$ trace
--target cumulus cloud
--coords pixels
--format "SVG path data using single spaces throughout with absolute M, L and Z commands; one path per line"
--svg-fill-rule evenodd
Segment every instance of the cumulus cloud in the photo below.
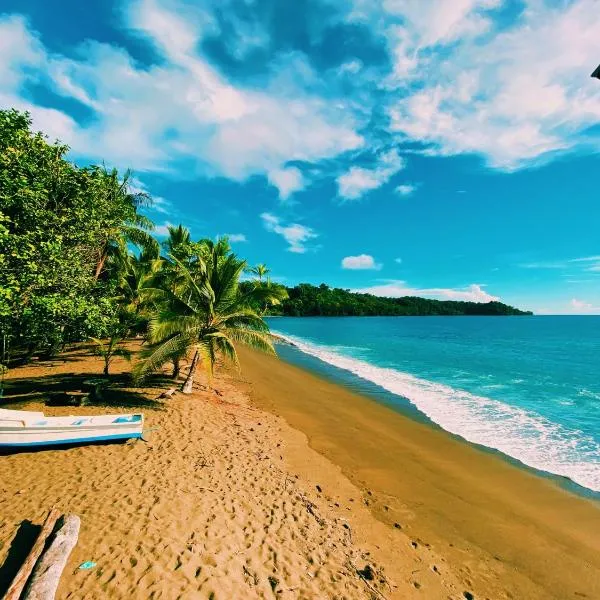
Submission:
M 262 213 L 261 218 L 266 229 L 283 237 L 289 245 L 288 251 L 295 253 L 304 253 L 309 249 L 307 243 L 319 236 L 312 228 L 296 223 L 283 224 L 278 217 L 270 213 Z
M 570 312 L 577 314 L 596 314 L 600 313 L 600 306 L 595 306 L 590 302 L 574 298 L 570 301 Z
M 406 285 L 405 281 L 395 281 L 386 284 L 359 289 L 354 291 L 361 293 L 369 293 L 377 296 L 390 297 L 395 297 L 414 296 L 446 300 L 468 301 L 472 302 L 483 303 L 500 300 L 500 298 L 492 295 L 485 291 L 480 284 L 472 284 L 465 288 L 453 289 L 455 288 L 414 288 Z
M 268 173 L 268 179 L 271 184 L 278 189 L 281 200 L 284 201 L 288 199 L 292 194 L 300 190 L 304 187 L 304 180 L 301 171 L 295 167 L 287 167 L 289 168 L 275 169 Z
M 394 174 L 405 167 L 405 160 L 401 157 L 395 148 L 381 154 L 378 158 L 377 164 L 374 168 L 352 167 L 346 172 L 338 176 L 337 180 L 339 195 L 346 200 L 357 200 L 366 193 L 378 188 L 389 181 Z
M 586 129 L 597 123 L 600 116 L 600 100 L 595 83 L 589 78 L 590 58 L 596 50 L 600 16 L 596 0 L 556 3 L 530 1 L 518 21 L 503 29 L 495 20 L 493 9 L 504 3 L 469 0 L 418 3 L 418 10 L 412 2 L 389 0 L 388 11 L 406 18 L 402 31 L 386 31 L 397 56 L 397 71 L 401 74 L 387 83 L 394 88 L 405 87 L 407 75 L 414 79 L 414 91 L 402 93 L 389 110 L 393 131 L 430 144 L 441 154 L 470 152 L 482 154 L 491 166 L 507 169 L 513 169 L 528 165 L 554 153 L 585 145 L 600 146 L 599 140 L 584 133 Z M 549 44 L 562 48 L 561 52 L 548 51 Z M 412 61 L 409 74 L 406 67 L 409 57 Z
M 242 84 L 217 69 L 202 49 L 208 37 L 223 33 L 214 2 L 190 4 L 172 0 L 127 0 L 121 27 L 154 47 L 158 62 L 141 66 L 124 48 L 88 39 L 68 57 L 44 47 L 43 40 L 20 16 L 0 16 L 0 104 L 31 111 L 35 126 L 70 145 L 75 157 L 129 166 L 137 170 L 225 176 L 240 181 L 257 174 L 266 176 L 284 200 L 310 183 L 289 162 L 321 163 L 325 174 L 337 173 L 338 193 L 343 200 L 355 200 L 387 183 L 405 165 L 397 150 L 381 153 L 372 167 L 352 161 L 367 144 L 372 148 L 402 148 L 434 154 L 475 153 L 484 157 L 491 167 L 516 170 L 576 148 L 600 149 L 600 137 L 594 127 L 600 119 L 600 98 L 596 81 L 590 79 L 590 58 L 596 51 L 600 17 L 596 0 L 557 2 L 527 0 L 523 12 L 508 11 L 506 0 L 355 0 L 351 3 L 330 3 L 338 12 L 332 19 L 358 22 L 365 32 L 386 42 L 391 69 L 369 65 L 365 58 L 348 54 L 325 76 L 315 67 L 306 50 L 290 41 L 290 50 L 278 55 L 259 78 Z M 234 10 L 226 10 L 233 33 L 227 41 L 232 55 L 239 61 L 258 48 L 264 53 L 270 39 L 260 18 L 241 20 Z M 48 88 L 51 93 L 87 107 L 93 117 L 79 122 L 65 112 L 33 101 L 30 84 Z M 549 43 L 562 51 L 548 51 Z M 397 193 L 409 192 L 407 183 Z
M 137 170 L 169 171 L 184 163 L 188 172 L 191 164 L 201 171 L 240 180 L 254 174 L 276 173 L 290 160 L 319 161 L 362 146 L 364 140 L 356 131 L 355 115 L 338 109 L 319 95 L 309 93 L 293 78 L 293 64 L 289 69 L 292 73 L 285 86 L 271 80 L 259 89 L 242 88 L 231 83 L 213 68 L 199 50 L 208 21 L 204 13 L 182 14 L 158 0 L 140 0 L 131 4 L 126 18 L 131 31 L 153 44 L 162 59 L 161 64 L 141 68 L 123 48 L 88 40 L 79 49 L 78 58 L 70 58 L 47 51 L 21 18 L 0 17 L 0 41 L 3 60 L 0 69 L 0 102 L 31 111 L 35 126 L 68 143 L 75 155 L 93 160 L 104 159 L 111 164 L 126 164 Z M 94 118 L 79 124 L 61 111 L 38 106 L 27 100 L 24 90 L 26 78 L 48 86 L 55 94 L 77 100 L 94 112 Z M 299 186 L 298 177 L 291 183 L 290 172 L 282 183 L 283 194 L 291 193 L 289 186 Z
M 348 256 L 342 259 L 341 263 L 342 269 L 355 270 L 379 270 L 383 267 L 380 263 L 376 263 L 372 255 L 362 254 L 355 256 Z
M 407 196 L 411 195 L 416 191 L 417 187 L 415 184 L 402 184 L 398 186 L 397 186 L 395 190 L 399 195 L 403 196 Z

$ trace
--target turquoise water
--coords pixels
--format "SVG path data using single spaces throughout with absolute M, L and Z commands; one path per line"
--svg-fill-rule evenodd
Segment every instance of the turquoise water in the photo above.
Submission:
M 270 320 L 271 329 L 294 342 L 299 350 L 347 372 L 350 377 L 385 390 L 398 400 L 398 407 L 411 405 L 441 427 L 470 441 L 498 450 L 531 467 L 565 477 L 593 491 L 600 492 L 600 316 L 545 317 L 457 317 L 275 318 Z

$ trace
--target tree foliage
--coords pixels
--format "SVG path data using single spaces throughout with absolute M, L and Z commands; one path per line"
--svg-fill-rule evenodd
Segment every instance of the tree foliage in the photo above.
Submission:
M 9 348 L 17 351 L 54 353 L 69 342 L 92 336 L 101 337 L 108 333 L 117 314 L 115 291 L 121 264 L 128 253 L 128 244 L 156 247 L 156 241 L 147 233 L 152 224 L 137 209 L 149 200 L 131 192 L 129 172 L 120 178 L 117 171 L 94 166 L 81 168 L 66 160 L 67 146 L 50 142 L 40 133 L 32 133 L 29 115 L 6 109 L 0 113 L 0 335 Z
M 288 316 L 422 316 L 445 315 L 449 316 L 470 315 L 486 315 L 490 316 L 531 314 L 499 302 L 480 303 L 461 301 L 445 301 L 414 297 L 388 298 L 375 296 L 370 294 L 354 293 L 344 289 L 331 288 L 324 284 L 317 286 L 301 284 L 292 288 L 287 288 L 288 299 L 282 301 L 280 305 L 271 309 L 270 313 Z

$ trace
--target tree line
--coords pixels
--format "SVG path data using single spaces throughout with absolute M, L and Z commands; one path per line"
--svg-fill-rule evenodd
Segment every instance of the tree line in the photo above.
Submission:
M 289 316 L 428 316 L 441 315 L 454 316 L 475 315 L 496 316 L 519 315 L 531 315 L 531 312 L 526 312 L 499 302 L 478 303 L 463 301 L 446 301 L 416 297 L 386 298 L 363 293 L 354 293 L 345 289 L 331 288 L 325 284 L 316 286 L 304 283 L 293 287 L 286 288 L 288 297 L 272 309 L 271 314 Z
M 133 186 L 131 173 L 96 165 L 80 167 L 67 160 L 68 146 L 50 141 L 41 133 L 32 131 L 30 115 L 14 110 L 0 110 L 0 372 L 12 362 L 54 356 L 70 343 L 90 340 L 103 359 L 106 375 L 115 356 L 131 358 L 124 340 L 135 335 L 144 341 L 143 351 L 132 372 L 139 378 L 170 364 L 174 378 L 179 375 L 184 357 L 192 360 L 184 388 L 189 392 L 198 364 L 212 370 L 218 355 L 237 363 L 236 343 L 244 343 L 268 352 L 274 352 L 264 314 L 297 316 L 380 315 L 501 315 L 526 313 L 497 302 L 485 304 L 429 300 L 421 298 L 384 298 L 304 283 L 289 289 L 268 279 L 269 269 L 263 264 L 251 267 L 233 252 L 226 238 L 194 240 L 185 226 L 169 227 L 167 238 L 161 242 L 153 235 L 154 224 L 143 212 L 153 204 L 150 197 Z
M 144 349 L 132 372 L 138 379 L 170 363 L 177 378 L 184 356 L 192 359 L 183 390 L 190 392 L 198 365 L 212 370 L 218 355 L 237 363 L 236 344 L 243 343 L 270 353 L 275 352 L 262 314 L 287 296 L 284 288 L 263 279 L 265 265 L 254 268 L 255 278 L 240 285 L 243 274 L 253 274 L 245 261 L 234 254 L 226 238 L 193 240 L 188 229 L 182 226 L 168 228 L 168 237 L 161 243 L 151 234 L 155 226 L 142 210 L 151 206 L 151 197 L 133 187 L 131 173 L 96 165 L 79 167 L 66 159 L 68 147 L 58 142 L 52 143 L 41 133 L 32 131 L 30 115 L 13 110 L 1 110 L 0 123 L 0 370 L 17 361 L 26 362 L 34 356 L 51 357 L 71 343 L 90 340 L 104 360 L 104 374 L 108 374 L 114 356 L 130 357 L 124 340 L 133 335 L 144 339 Z

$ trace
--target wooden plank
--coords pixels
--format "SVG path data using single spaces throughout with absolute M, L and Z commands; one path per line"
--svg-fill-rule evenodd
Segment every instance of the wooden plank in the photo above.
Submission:
M 48 538 L 51 534 L 60 515 L 58 509 L 52 508 L 49 513 L 35 542 L 25 561 L 19 570 L 10 586 L 4 596 L 3 600 L 19 600 L 25 586 L 39 557 L 44 549 L 45 544 Z
M 80 518 L 76 515 L 70 514 L 63 517 L 59 522 L 59 526 L 50 544 L 41 557 L 34 569 L 23 598 L 27 600 L 54 600 L 61 576 L 71 552 L 77 543 L 80 527 Z

